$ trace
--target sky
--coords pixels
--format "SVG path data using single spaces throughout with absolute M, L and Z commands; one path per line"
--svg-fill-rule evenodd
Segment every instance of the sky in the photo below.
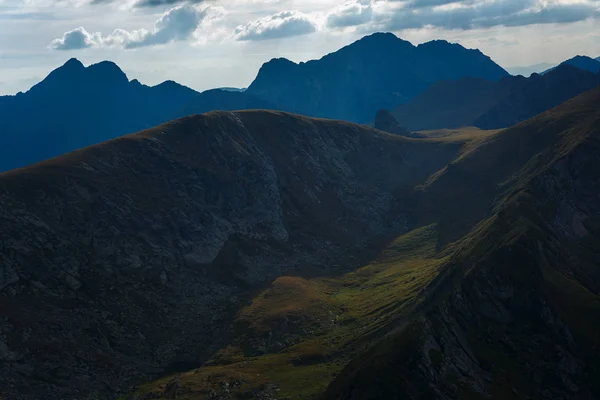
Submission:
M 297 62 L 318 58 L 373 32 L 386 31 L 417 44 L 436 39 L 442 39 L 479 49 L 505 68 L 522 73 L 539 71 L 576 55 L 600 56 L 600 0 L 350 0 L 346 1 L 316 0 L 0 0 L 0 94 L 11 94 L 28 89 L 70 58 L 75 57 L 87 65 L 104 60 L 115 61 L 130 78 L 152 85 L 171 79 L 200 91 L 220 86 L 247 87 L 255 77 L 261 65 L 272 58 L 284 57 Z

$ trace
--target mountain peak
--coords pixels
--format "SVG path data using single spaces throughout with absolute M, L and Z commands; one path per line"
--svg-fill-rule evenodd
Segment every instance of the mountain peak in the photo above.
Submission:
M 126 83 L 130 82 L 129 81 L 126 75 L 114 62 L 108 61 L 104 61 L 91 65 L 85 69 L 95 79 L 103 81 Z
M 85 68 L 83 64 L 76 58 L 71 58 L 61 67 L 59 68 L 72 69 L 83 69 Z
M 71 58 L 61 66 L 50 72 L 46 78 L 32 87 L 29 91 L 32 92 L 36 92 L 45 88 L 53 88 L 62 86 L 66 82 L 79 79 L 84 74 L 86 69 L 82 63 L 77 58 Z
M 368 35 L 345 47 L 346 49 L 358 47 L 362 48 L 367 47 L 378 51 L 384 49 L 397 48 L 398 45 L 413 48 L 414 46 L 411 42 L 404 40 L 389 32 L 377 32 L 370 35 Z
M 377 40 L 381 41 L 386 40 L 400 40 L 404 41 L 396 36 L 396 35 L 390 32 L 375 32 L 375 33 L 365 36 L 361 39 L 358 41 L 372 41 Z
M 479 49 L 469 49 L 460 44 L 461 43 L 450 42 L 446 40 L 438 39 L 420 44 L 416 47 L 420 50 L 439 51 L 447 50 L 451 51 L 456 50 L 468 52 L 472 52 L 476 53 L 483 54 Z
M 560 63 L 559 65 L 542 72 L 542 75 L 548 73 L 553 70 L 561 66 L 566 65 L 570 65 L 577 68 L 591 72 L 595 74 L 600 73 L 600 60 L 591 58 L 587 56 L 582 55 L 578 55 L 574 57 Z
M 452 43 L 446 40 L 442 39 L 435 39 L 430 41 L 419 44 L 418 47 L 421 47 L 426 46 L 424 47 L 432 46 L 430 47 L 437 46 L 456 45 L 456 43 Z
M 274 58 L 269 61 L 263 64 L 259 70 L 257 77 L 255 81 L 259 79 L 266 79 L 272 81 L 280 79 L 284 79 L 290 75 L 290 71 L 299 65 L 285 58 Z

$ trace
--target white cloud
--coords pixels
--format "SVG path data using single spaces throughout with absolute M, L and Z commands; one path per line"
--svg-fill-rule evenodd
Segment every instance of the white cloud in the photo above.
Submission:
M 89 33 L 82 26 L 64 34 L 62 38 L 54 39 L 49 46 L 56 50 L 73 50 L 91 47 L 120 47 L 128 49 L 165 44 L 176 41 L 182 41 L 190 39 L 201 25 L 209 20 L 213 20 L 221 15 L 219 8 L 205 7 L 200 7 L 189 5 L 181 5 L 173 8 L 164 13 L 156 22 L 153 30 L 140 29 L 134 30 L 116 29 L 111 34 L 104 36 L 100 33 Z
M 77 28 L 62 34 L 64 35 L 60 38 L 55 39 L 50 43 L 50 47 L 56 50 L 75 50 L 87 48 L 94 46 L 97 43 L 95 38 L 82 27 Z
M 354 0 L 356 1 L 347 2 L 331 11 L 326 18 L 326 26 L 330 28 L 342 28 L 361 25 L 371 21 L 373 14 L 373 9 L 370 0 Z
M 234 31 L 233 36 L 236 40 L 247 41 L 277 39 L 303 35 L 315 32 L 317 29 L 315 22 L 307 15 L 297 11 L 283 11 L 272 15 L 261 18 L 239 26 Z

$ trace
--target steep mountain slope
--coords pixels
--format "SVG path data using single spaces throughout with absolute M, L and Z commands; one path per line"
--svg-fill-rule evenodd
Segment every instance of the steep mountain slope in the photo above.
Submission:
M 516 84 L 510 94 L 475 121 L 474 125 L 484 129 L 494 129 L 511 126 L 532 117 L 557 105 L 575 96 L 600 85 L 600 75 L 566 65 L 543 76 L 533 75 L 521 86 Z
M 212 91 L 200 93 L 171 81 L 151 87 L 140 84 L 137 80 L 129 81 L 124 73 L 113 62 L 102 62 L 85 68 L 77 59 L 72 59 L 51 73 L 48 77 L 25 93 L 0 98 L 0 171 L 20 167 L 90 145 L 153 126 L 182 116 L 219 109 L 226 110 L 249 108 L 277 108 L 267 102 L 244 94 L 227 91 Z
M 597 74 L 600 73 L 600 61 L 587 56 L 581 56 L 579 55 L 563 62 L 558 65 L 568 65 Z M 557 68 L 559 66 L 555 66 L 541 73 L 543 75 Z
M 312 116 L 340 119 L 364 123 L 370 121 L 380 108 L 388 109 L 410 100 L 437 81 L 455 79 L 467 76 L 495 80 L 508 76 L 507 72 L 477 50 L 468 50 L 459 45 L 441 41 L 435 41 L 416 46 L 389 33 L 375 33 L 320 59 L 298 64 L 285 59 L 275 59 L 263 65 L 247 92 L 280 105 L 285 110 Z
M 521 76 L 504 78 L 499 81 L 465 78 L 460 80 L 439 82 L 407 104 L 396 107 L 391 112 L 401 125 L 412 130 L 455 128 L 466 126 L 475 126 L 485 129 L 496 129 L 508 127 L 532 117 L 557 105 L 575 96 L 600 85 L 600 74 L 596 74 L 568 65 L 562 65 L 545 75 L 533 74 L 528 79 Z
M 390 237 L 406 231 L 407 214 L 392 212 L 397 195 L 419 184 L 458 155 L 466 143 L 458 141 L 411 139 L 348 123 L 311 119 L 283 113 L 255 111 L 196 115 L 0 175 L 0 395 L 18 399 L 113 398 L 133 384 L 200 365 L 226 342 L 236 312 L 256 289 L 284 274 L 338 274 L 364 262 Z M 249 352 L 261 346 L 248 344 Z
M 510 92 L 509 82 L 513 82 L 512 78 L 504 78 L 500 81 L 493 81 L 471 78 L 464 78 L 456 81 L 441 81 L 434 84 L 426 91 L 408 103 L 394 108 L 391 112 L 398 122 L 412 130 L 423 130 L 447 128 L 456 128 L 473 125 L 476 119 L 495 105 Z
M 423 188 L 423 198 L 443 194 L 436 203 L 445 205 L 438 209 L 431 198 L 423 215 L 439 219 L 446 232 L 453 231 L 453 223 L 468 217 L 453 236 L 459 236 L 480 220 L 473 230 L 453 246 L 457 250 L 446 270 L 446 280 L 433 291 L 423 311 L 347 366 L 328 390 L 326 399 L 420 398 L 598 398 L 600 394 L 598 360 L 600 337 L 594 327 L 600 319 L 600 305 L 597 249 L 600 232 L 600 170 L 595 160 L 600 149 L 600 90 L 594 90 L 532 120 L 500 133 L 447 167 Z M 446 235 L 444 243 L 453 238 Z
M 240 398 L 287 399 L 463 399 L 600 398 L 598 350 L 600 341 L 596 326 L 600 319 L 598 240 L 600 233 L 600 168 L 595 160 L 600 151 L 600 90 L 594 90 L 515 127 L 496 133 L 465 149 L 458 157 L 413 190 L 398 191 L 389 217 L 404 216 L 409 232 L 392 240 L 364 266 L 351 273 L 312 278 L 295 275 L 281 277 L 239 308 L 229 342 L 204 367 L 143 385 L 127 398 L 233 399 Z

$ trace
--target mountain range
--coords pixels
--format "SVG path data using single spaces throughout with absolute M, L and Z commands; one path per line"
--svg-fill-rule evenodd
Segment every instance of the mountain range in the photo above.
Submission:
M 285 59 L 274 59 L 262 66 L 256 78 L 248 88 L 246 92 L 278 104 L 285 110 L 311 116 L 347 120 L 361 123 L 370 122 L 378 109 L 392 107 L 410 100 L 437 81 L 472 77 L 495 80 L 508 76 L 507 72 L 478 50 L 469 50 L 459 45 L 438 40 L 416 46 L 389 33 L 375 33 L 320 59 L 298 64 Z
M 504 128 L 533 116 L 597 85 L 598 77 L 581 69 L 598 61 L 578 56 L 552 71 L 542 75 L 535 74 L 529 78 L 513 77 L 481 52 L 439 40 L 415 46 L 389 33 L 378 33 L 366 37 L 320 59 L 298 64 L 285 59 L 274 59 L 264 64 L 248 89 L 224 88 L 211 90 L 200 93 L 171 81 L 150 87 L 129 79 L 116 64 L 107 61 L 85 67 L 77 59 L 71 59 L 27 92 L 0 98 L 0 171 L 22 167 L 78 149 L 185 116 L 217 110 L 266 109 L 288 111 L 310 116 L 370 123 L 380 110 L 389 110 L 399 126 L 410 131 L 425 129 L 451 128 L 473 125 L 486 129 Z M 570 65 L 578 69 L 566 69 Z
M 440 81 L 408 103 L 394 108 L 391 113 L 401 125 L 410 130 L 422 130 L 474 126 L 484 129 L 495 129 L 508 127 L 532 117 L 557 105 L 577 95 L 600 85 L 600 73 L 594 73 L 568 64 L 563 64 L 543 75 L 533 74 L 528 79 L 521 76 L 509 77 L 496 81 L 473 78 L 466 78 L 450 81 Z
M 0 171 L 24 166 L 87 146 L 111 139 L 190 114 L 201 113 L 217 109 L 230 110 L 245 108 L 278 108 L 270 103 L 239 92 L 216 90 L 200 93 L 171 81 L 167 81 L 151 88 L 135 80 L 130 81 L 117 65 L 111 62 L 103 62 L 86 67 L 76 59 L 71 59 L 25 93 L 0 98 Z
M 600 334 L 600 267 L 597 255 L 600 233 L 600 88 L 596 88 L 522 123 L 501 131 L 455 134 L 445 137 L 406 137 L 343 121 L 324 120 L 275 111 L 216 112 L 190 116 L 0 175 L 0 394 L 9 399 L 297 399 L 600 398 Z

